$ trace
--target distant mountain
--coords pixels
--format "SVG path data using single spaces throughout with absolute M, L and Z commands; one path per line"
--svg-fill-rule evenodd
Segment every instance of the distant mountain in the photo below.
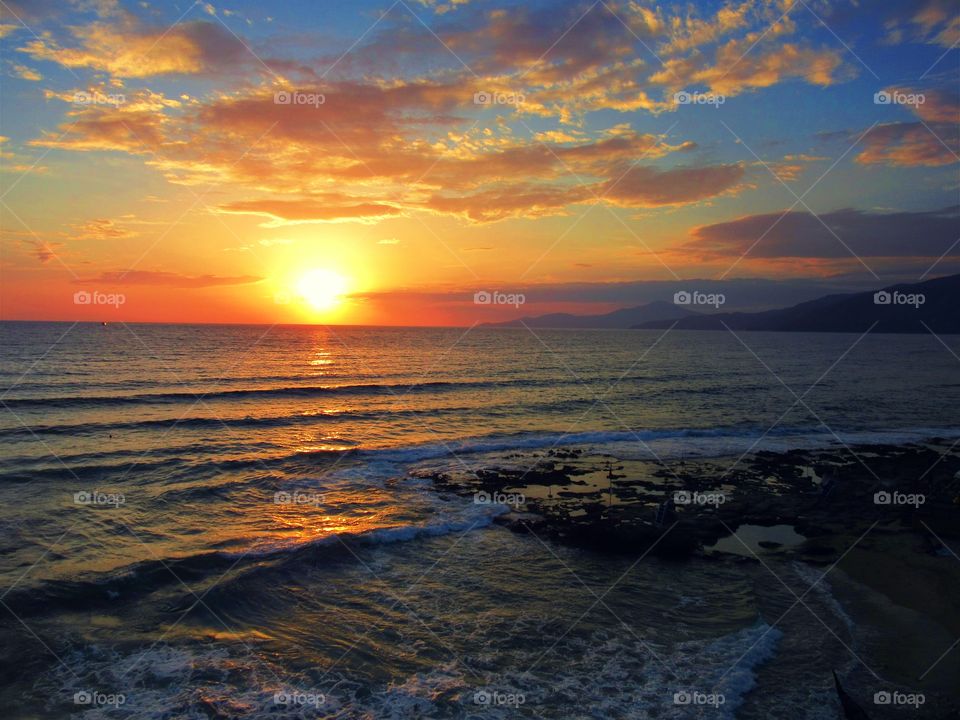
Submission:
M 639 324 L 660 321 L 670 323 L 679 319 L 695 316 L 694 312 L 668 302 L 659 301 L 645 305 L 620 309 L 605 314 L 591 315 L 577 315 L 565 313 L 556 313 L 496 323 L 485 323 L 486 327 L 523 327 L 557 329 L 563 328 L 580 329 L 627 329 Z
M 676 322 L 675 329 L 704 330 L 725 330 L 725 326 L 735 331 L 834 332 L 866 332 L 875 322 L 874 333 L 925 333 L 960 334 L 960 274 L 913 284 L 901 284 L 870 292 L 832 295 L 786 308 L 755 313 L 724 313 L 686 317 Z M 661 319 L 635 324 L 634 329 L 662 329 L 674 325 L 673 321 Z

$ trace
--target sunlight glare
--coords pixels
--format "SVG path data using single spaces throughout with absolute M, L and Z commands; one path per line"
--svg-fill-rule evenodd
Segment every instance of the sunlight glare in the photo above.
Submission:
M 305 272 L 296 283 L 296 292 L 311 309 L 321 311 L 330 310 L 338 306 L 342 301 L 348 287 L 347 280 L 337 272 L 328 269 L 316 268 Z

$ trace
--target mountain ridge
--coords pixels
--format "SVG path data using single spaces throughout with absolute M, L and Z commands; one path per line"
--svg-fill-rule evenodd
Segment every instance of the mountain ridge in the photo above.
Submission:
M 648 329 L 727 330 L 785 332 L 828 332 L 933 333 L 960 334 L 960 275 L 952 275 L 916 283 L 902 283 L 864 292 L 829 295 L 785 308 L 752 313 L 740 312 L 705 314 L 685 317 L 675 321 L 654 320 L 633 325 L 631 329 Z

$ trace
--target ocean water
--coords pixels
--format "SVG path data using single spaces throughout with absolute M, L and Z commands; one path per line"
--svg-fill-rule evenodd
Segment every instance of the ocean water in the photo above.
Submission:
M 771 708 L 791 707 L 791 718 L 836 718 L 828 669 L 850 664 L 815 618 L 795 613 L 771 627 L 794 599 L 757 563 L 668 562 L 605 557 L 511 532 L 493 522 L 506 508 L 439 493 L 413 470 L 479 467 L 509 451 L 575 447 L 645 459 L 737 455 L 746 451 L 960 436 L 958 361 L 936 337 L 637 331 L 562 331 L 2 323 L 0 327 L 0 593 L 0 701 L 5 717 L 158 718 L 452 718 L 497 717 L 592 718 L 776 717 Z M 840 638 L 856 634 L 823 582 L 809 600 Z M 719 708 L 676 703 L 696 691 L 723 695 Z M 777 571 L 803 591 L 811 569 L 785 566 Z

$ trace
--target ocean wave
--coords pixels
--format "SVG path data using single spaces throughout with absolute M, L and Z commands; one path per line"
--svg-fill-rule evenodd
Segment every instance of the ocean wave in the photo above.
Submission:
M 415 465 L 433 460 L 509 452 L 575 448 L 614 455 L 621 459 L 670 459 L 700 457 L 719 457 L 747 452 L 831 449 L 844 446 L 899 445 L 960 437 L 960 428 L 935 427 L 865 430 L 836 430 L 829 432 L 817 427 L 779 427 L 772 430 L 757 425 L 720 428 L 673 428 L 633 431 L 589 431 L 573 433 L 536 432 L 452 438 L 448 441 L 365 448 L 362 443 L 344 438 L 330 438 L 328 447 L 295 451 L 263 442 L 257 456 L 202 460 L 199 454 L 210 450 L 210 444 L 179 446 L 175 457 L 166 450 L 122 451 L 78 455 L 60 454 L 58 461 L 39 467 L 33 457 L 9 458 L 8 469 L 0 474 L 0 480 L 7 482 L 29 482 L 40 479 L 55 480 L 73 477 L 83 480 L 128 473 L 131 465 L 123 458 L 134 457 L 138 471 L 166 470 L 176 476 L 187 475 L 197 477 L 252 468 L 271 470 L 286 467 L 295 472 L 314 471 L 319 462 L 351 460 L 358 463 L 381 462 L 396 465 Z M 241 449 L 250 452 L 257 444 L 241 443 Z
M 772 449 L 778 450 L 827 448 L 839 445 L 841 440 L 847 445 L 898 445 L 935 439 L 960 437 L 960 428 L 913 428 L 886 430 L 862 430 L 827 432 L 818 427 L 784 427 L 772 429 L 756 426 L 721 428 L 673 428 L 633 431 L 591 431 L 568 433 L 540 433 L 494 434 L 439 442 L 380 448 L 357 447 L 349 452 L 357 459 L 374 459 L 406 464 L 412 464 L 439 458 L 511 451 L 578 447 L 613 453 L 624 459 L 637 457 L 644 460 L 654 457 L 649 450 L 662 448 L 664 453 L 656 452 L 656 456 L 664 459 L 691 456 L 709 457 L 749 449 L 757 450 Z M 340 455 L 342 451 L 319 450 L 304 452 L 302 456 Z
M 394 525 L 353 533 L 343 532 L 305 540 L 281 540 L 255 541 L 243 549 L 227 551 L 215 550 L 182 557 L 145 560 L 108 572 L 78 580 L 46 580 L 33 587 L 24 585 L 11 591 L 3 601 L 19 616 L 41 616 L 57 610 L 87 610 L 139 601 L 166 587 L 179 587 L 179 578 L 187 578 L 197 587 L 204 578 L 217 578 L 217 585 L 207 603 L 214 604 L 216 596 L 229 595 L 232 584 L 252 573 L 290 570 L 305 561 L 314 563 L 319 554 L 352 556 L 351 545 L 380 546 L 469 531 L 489 527 L 496 517 L 509 511 L 508 507 L 500 505 L 471 505 L 458 514 L 433 522 Z M 189 606 L 196 598 L 189 593 L 184 599 Z M 223 577 L 229 570 L 231 578 Z M 274 561 L 267 566 L 263 561 Z
M 35 435 L 88 435 L 127 431 L 189 429 L 241 429 L 274 428 L 339 422 L 373 420 L 387 421 L 391 419 L 422 416 L 427 413 L 432 418 L 458 413 L 500 412 L 501 408 L 478 405 L 459 405 L 427 408 L 359 410 L 348 410 L 310 413 L 302 412 L 267 415 L 235 417 L 178 417 L 108 422 L 92 422 L 61 424 L 35 424 L 28 427 L 18 425 L 0 429 L 0 437 L 31 437 Z M 594 401 L 572 399 L 556 403 L 548 402 L 528 405 L 527 411 L 534 412 L 562 407 L 567 410 L 590 406 Z
M 508 718 L 529 712 L 544 718 L 572 718 L 571 708 L 579 709 L 578 717 L 613 717 L 637 720 L 653 717 L 672 719 L 688 718 L 705 711 L 719 720 L 735 720 L 736 712 L 756 685 L 756 669 L 775 656 L 782 633 L 761 620 L 752 626 L 711 640 L 685 642 L 673 648 L 656 648 L 628 634 L 594 633 L 591 637 L 571 643 L 569 639 L 550 649 L 567 660 L 562 667 L 551 666 L 546 677 L 526 671 L 543 651 L 539 646 L 531 648 L 530 656 L 517 667 L 484 674 L 487 682 L 478 686 L 476 671 L 460 661 L 449 662 L 432 670 L 392 684 L 355 709 L 373 717 L 394 720 L 410 717 Z M 715 706 L 684 704 L 684 697 L 693 693 L 722 696 L 723 702 Z M 496 697 L 522 699 L 515 707 L 493 701 Z M 460 712 L 450 712 L 458 705 Z
M 317 713 L 313 708 L 289 708 L 275 703 L 275 693 L 295 691 L 312 692 L 323 698 L 319 711 L 327 718 L 372 718 L 398 720 L 414 717 L 482 718 L 509 718 L 530 713 L 553 720 L 572 717 L 616 717 L 631 720 L 654 717 L 670 720 L 698 716 L 704 708 L 674 702 L 675 687 L 684 681 L 707 683 L 732 668 L 715 691 L 724 694 L 724 704 L 706 709 L 717 720 L 732 720 L 755 684 L 757 668 L 774 656 L 781 633 L 760 621 L 755 626 L 708 641 L 685 644 L 661 656 L 662 666 L 652 657 L 650 648 L 627 636 L 611 637 L 609 633 L 597 633 L 586 641 L 583 654 L 571 655 L 563 667 L 544 677 L 524 672 L 541 649 L 538 642 L 522 665 L 480 674 L 459 658 L 436 664 L 432 669 L 379 685 L 325 675 L 320 685 L 256 652 L 257 637 L 249 637 L 232 644 L 205 645 L 169 643 L 122 651 L 89 646 L 64 656 L 73 673 L 58 669 L 56 677 L 42 678 L 40 684 L 50 698 L 68 698 L 92 688 L 128 688 L 121 710 L 145 718 L 230 716 L 250 720 L 300 718 Z M 516 707 L 489 701 L 494 697 L 512 696 L 520 701 Z M 111 716 L 92 707 L 77 716 L 91 719 Z M 686 668 L 689 663 L 694 674 L 679 678 L 670 668 Z
M 386 395 L 400 397 L 414 393 L 434 392 L 465 389 L 472 390 L 497 388 L 507 385 L 518 385 L 526 387 L 573 384 L 574 380 L 565 381 L 549 380 L 538 381 L 527 378 L 519 378 L 512 380 L 495 381 L 475 380 L 417 382 L 408 384 L 400 383 L 369 383 L 334 385 L 295 385 L 280 387 L 252 388 L 210 391 L 186 391 L 113 395 L 83 395 L 7 398 L 3 401 L 12 409 L 95 407 L 146 404 L 173 404 L 185 402 L 268 398 L 281 399 L 360 395 Z

